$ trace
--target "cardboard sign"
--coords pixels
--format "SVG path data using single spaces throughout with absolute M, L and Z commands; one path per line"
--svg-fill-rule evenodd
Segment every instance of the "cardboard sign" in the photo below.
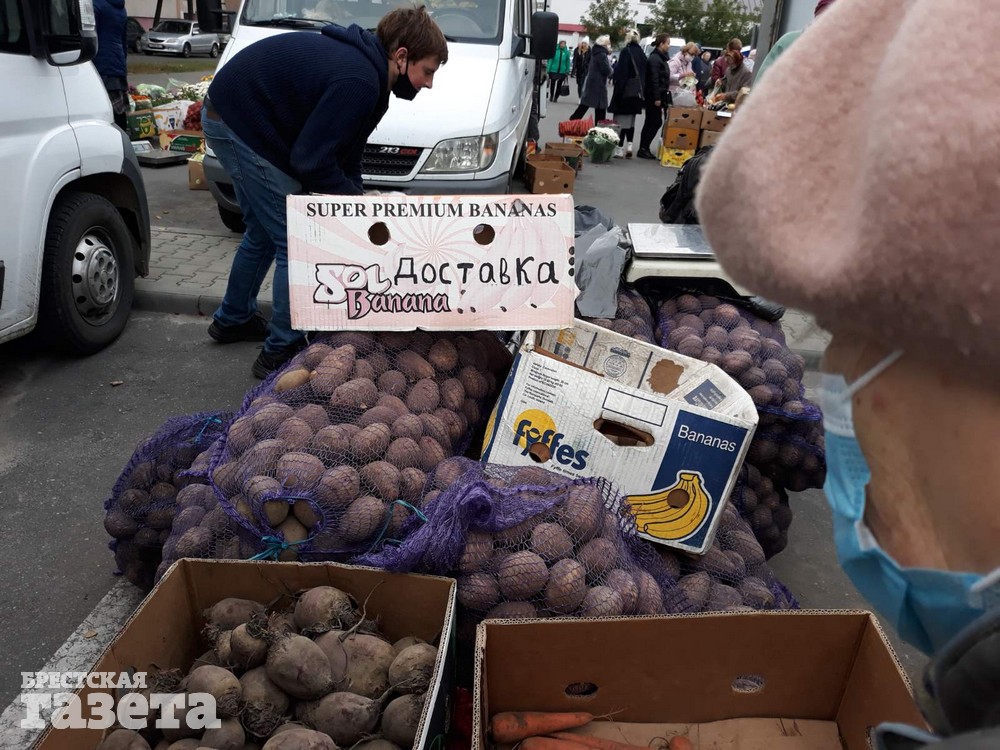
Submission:
M 287 197 L 289 273 L 292 325 L 299 330 L 483 330 L 558 329 L 572 324 L 577 290 L 574 277 L 573 201 L 570 195 L 511 196 L 384 196 L 291 196 Z
M 487 431 L 483 461 L 503 465 L 539 465 L 569 477 L 607 477 L 626 495 L 641 537 L 700 555 L 710 547 L 726 501 L 734 485 L 756 427 L 757 413 L 749 394 L 718 367 L 631 339 L 579 320 L 568 330 L 529 335 L 518 354 Z

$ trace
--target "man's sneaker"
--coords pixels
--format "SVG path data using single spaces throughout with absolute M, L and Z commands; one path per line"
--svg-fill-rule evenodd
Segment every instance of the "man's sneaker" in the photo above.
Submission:
M 257 311 L 249 320 L 244 323 L 233 326 L 222 326 L 214 319 L 208 329 L 209 336 L 218 343 L 226 344 L 244 341 L 256 341 L 261 342 L 267 339 L 268 331 L 268 321 Z
M 613 155 L 614 158 L 624 158 L 624 148 L 621 146 L 616 146 Z
M 636 154 L 638 158 L 655 160 L 656 156 L 652 154 L 650 150 L 646 149 L 640 148 Z
M 252 372 L 255 377 L 259 379 L 264 379 L 276 370 L 281 368 L 297 354 L 302 350 L 303 345 L 295 346 L 275 352 L 269 352 L 262 350 L 253 364 L 252 368 Z

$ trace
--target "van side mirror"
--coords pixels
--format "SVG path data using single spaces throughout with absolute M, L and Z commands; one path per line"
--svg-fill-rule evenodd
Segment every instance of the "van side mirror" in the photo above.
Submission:
M 26 21 L 30 27 L 30 47 L 32 56 L 44 59 L 53 66 L 69 66 L 88 62 L 95 56 L 98 49 L 95 19 L 92 0 L 42 0 L 37 3 L 26 6 Z
M 536 11 L 531 15 L 530 48 L 530 56 L 537 60 L 545 60 L 550 59 L 554 56 L 558 41 L 558 14 L 546 11 Z

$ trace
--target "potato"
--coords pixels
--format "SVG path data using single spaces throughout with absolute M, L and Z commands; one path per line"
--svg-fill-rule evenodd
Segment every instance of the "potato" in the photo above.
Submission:
M 533 552 L 514 552 L 501 560 L 497 570 L 498 585 L 503 596 L 509 600 L 519 600 L 531 598 L 543 590 L 549 578 L 549 571 L 543 559 Z
M 349 455 L 351 439 L 360 431 L 360 427 L 350 424 L 339 424 L 322 428 L 318 430 L 310 443 L 310 449 L 318 454 L 329 462 L 342 460 Z
M 622 613 L 627 615 L 635 613 L 639 603 L 639 590 L 635 580 L 629 572 L 621 569 L 615 569 L 608 573 L 606 585 L 618 594 L 622 602 Z
M 345 345 L 333 350 L 316 365 L 311 377 L 310 383 L 313 390 L 322 397 L 331 396 L 337 388 L 347 382 L 353 371 L 357 353 L 356 349 L 350 345 Z
M 421 447 L 417 441 L 406 437 L 401 437 L 392 441 L 385 453 L 385 461 L 400 469 L 420 466 L 422 462 Z
M 445 408 L 455 411 L 460 411 L 467 395 L 464 387 L 461 382 L 455 378 L 445 380 L 440 386 L 441 405 Z
M 176 543 L 176 558 L 205 558 L 209 556 L 213 535 L 210 530 L 201 526 L 197 526 L 183 533 Z
M 484 533 L 471 531 L 467 534 L 466 542 L 458 563 L 458 570 L 465 574 L 471 574 L 483 570 L 493 557 L 493 541 L 491 535 Z
M 741 606 L 743 602 L 742 596 L 737 590 L 730 586 L 717 582 L 713 582 L 710 590 L 709 597 L 705 606 L 705 611 L 719 611 Z
M 695 611 L 702 611 L 707 603 L 713 583 L 708 573 L 702 571 L 681 577 L 678 582 L 680 587 L 687 598 L 693 606 Z
M 392 437 L 397 438 L 406 438 L 414 441 L 418 440 L 423 434 L 423 426 L 420 418 L 415 415 L 409 414 L 397 417 L 392 423 L 391 430 Z
M 421 380 L 433 378 L 435 374 L 435 368 L 425 359 L 419 354 L 414 351 L 406 349 L 399 352 L 396 356 L 396 369 L 403 373 L 410 383 L 414 383 Z
M 458 379 L 463 387 L 468 398 L 475 400 L 483 400 L 489 393 L 489 386 L 487 380 L 479 370 L 473 367 L 467 366 L 462 369 L 458 375 Z
M 433 438 L 424 436 L 418 442 L 419 447 L 420 467 L 425 471 L 431 471 L 448 456 L 445 450 L 439 442 Z
M 337 387 L 330 398 L 331 409 L 342 413 L 359 412 L 366 410 L 374 406 L 378 396 L 378 390 L 373 381 L 365 378 L 358 378 L 349 381 Z
M 603 579 L 616 565 L 618 561 L 618 551 L 614 543 L 608 539 L 599 537 L 588 542 L 581 547 L 576 556 L 577 560 L 584 565 L 587 575 L 588 582 L 594 582 Z
M 367 463 L 382 458 L 390 444 L 391 438 L 391 429 L 384 423 L 374 423 L 365 427 L 351 439 L 350 454 L 353 459 L 361 463 Z
M 433 379 L 427 378 L 415 383 L 406 396 L 406 405 L 410 412 L 417 414 L 422 414 L 432 412 L 440 405 L 440 393 L 438 385 Z
M 566 499 L 556 510 L 556 518 L 576 542 L 585 542 L 595 537 L 603 525 L 604 499 L 596 483 L 581 483 L 570 488 Z M 550 485 L 554 480 L 549 474 L 546 480 Z M 512 485 L 516 480 L 512 479 Z
M 283 441 L 291 451 L 304 449 L 309 444 L 313 437 L 314 431 L 306 421 L 298 417 L 293 416 L 285 420 L 279 427 L 276 434 L 276 438 Z
M 582 564 L 573 559 L 563 559 L 555 563 L 551 568 L 549 578 L 545 588 L 545 607 L 555 613 L 564 615 L 571 614 L 581 605 L 587 593 L 587 587 L 585 581 L 585 570 Z
M 388 426 L 394 422 L 398 415 L 396 410 L 384 405 L 376 405 L 366 411 L 354 421 L 359 428 L 364 428 L 374 424 L 380 424 Z M 378 402 L 383 401 L 381 397 Z
M 442 462 L 435 468 L 433 482 L 434 486 L 442 490 L 447 489 L 457 482 L 471 466 L 478 465 L 461 457 L 452 457 Z
M 428 354 L 428 360 L 433 367 L 439 372 L 444 373 L 455 369 L 459 363 L 459 358 L 457 348 L 450 340 L 443 338 L 439 338 L 431 347 Z
M 774 404 L 775 400 L 769 385 L 758 385 L 748 389 L 748 393 L 751 397 L 754 403 L 758 406 L 766 406 Z
M 434 440 L 446 454 L 452 450 L 453 440 L 451 433 L 443 420 L 431 413 L 419 414 L 419 417 L 423 431 L 423 435 Z M 434 465 L 440 462 L 443 458 L 435 462 Z
M 308 538 L 309 532 L 307 528 L 293 516 L 290 516 L 277 527 L 277 530 L 284 541 L 289 544 L 297 542 L 302 542 Z M 282 550 L 278 557 L 278 561 L 296 561 L 299 557 L 296 544 L 286 549 Z
M 471 367 L 479 372 L 487 369 L 489 361 L 485 347 L 478 341 L 467 336 L 459 336 L 455 341 L 459 356 L 459 364 L 464 367 Z
M 105 516 L 104 523 L 105 529 L 109 535 L 117 539 L 127 539 L 132 537 L 138 531 L 138 523 L 125 513 L 119 510 L 109 510 Z
M 315 486 L 323 474 L 326 468 L 323 462 L 315 456 L 304 452 L 291 452 L 283 455 L 277 462 L 275 478 L 281 484 L 284 489 L 295 492 L 308 490 Z
M 388 370 L 380 375 L 377 380 L 379 391 L 385 394 L 401 397 L 408 391 L 408 382 L 406 376 L 401 372 L 397 370 Z
M 323 517 L 322 513 L 309 501 L 304 499 L 299 499 L 294 502 L 291 512 L 295 519 L 297 520 L 310 531 L 319 525 Z
M 588 591 L 579 609 L 579 616 L 584 617 L 614 617 L 623 615 L 623 603 L 620 595 L 614 590 L 607 586 L 597 586 Z
M 300 366 L 283 373 L 275 382 L 273 387 L 275 392 L 281 393 L 301 387 L 309 382 L 311 375 L 310 370 L 303 366 Z
M 748 390 L 761 385 L 765 382 L 766 376 L 765 372 L 761 368 L 755 367 L 751 367 L 737 377 L 738 381 L 743 388 Z
M 317 404 L 306 404 L 294 412 L 294 417 L 302 420 L 312 429 L 314 433 L 329 425 L 329 418 L 324 407 Z
M 241 463 L 231 462 L 220 464 L 212 473 L 211 478 L 214 485 L 227 495 L 235 494 L 239 491 L 241 470 L 241 464 L 244 459 L 240 458 Z M 246 455 L 253 453 L 251 449 Z
M 687 356 L 695 358 L 701 358 L 703 354 L 704 345 L 701 339 L 695 335 L 689 335 L 681 339 L 675 348 L 678 353 Z
M 358 359 L 355 363 L 354 369 L 352 373 L 352 378 L 366 378 L 374 381 L 377 375 L 377 373 L 369 362 L 363 359 Z
M 317 342 L 308 346 L 301 354 L 301 361 L 302 365 L 311 371 L 315 369 L 334 349 L 326 343 Z
M 261 507 L 264 516 L 268 523 L 272 528 L 276 528 L 282 524 L 287 518 L 290 511 L 290 507 L 287 501 L 282 499 L 264 502 Z
M 667 572 L 674 581 L 680 577 L 680 562 L 677 556 L 673 551 L 658 545 L 654 545 L 655 549 L 659 556 Z
M 386 508 L 384 503 L 377 498 L 370 496 L 364 496 L 352 502 L 345 512 L 337 529 L 347 543 L 360 543 L 372 537 L 386 520 Z
M 246 415 L 235 420 L 229 427 L 226 434 L 226 447 L 230 455 L 235 457 L 240 455 L 255 442 L 256 438 L 253 423 L 253 415 Z
M 254 432 L 257 438 L 262 440 L 273 437 L 281 423 L 293 414 L 292 408 L 285 404 L 276 402 L 264 405 L 253 414 L 252 421 Z
M 756 358 L 760 352 L 761 346 L 761 336 L 756 332 L 749 328 L 738 328 L 730 333 L 730 345 L 732 349 L 745 351 L 751 357 Z
M 359 475 L 363 485 L 369 488 L 380 499 L 390 502 L 399 498 L 400 490 L 400 473 L 397 467 L 386 461 L 377 461 L 368 464 L 361 468 Z
M 541 523 L 531 531 L 530 550 L 550 564 L 571 555 L 573 551 L 573 541 L 563 527 L 555 523 Z
M 653 615 L 665 613 L 662 589 L 654 578 L 646 571 L 639 568 L 632 572 L 638 588 L 638 597 L 635 614 L 640 615 Z
M 737 590 L 741 596 L 743 604 L 751 607 L 755 609 L 770 609 L 774 607 L 775 601 L 775 597 L 772 591 L 768 587 L 763 580 L 752 576 L 746 578 L 738 584 Z
M 459 445 L 465 436 L 468 430 L 468 423 L 464 415 L 461 411 L 456 411 L 440 408 L 433 412 L 433 416 L 440 420 L 444 426 L 450 439 L 452 447 Z
M 754 366 L 754 361 L 752 356 L 744 350 L 734 350 L 723 355 L 720 365 L 725 372 L 733 377 L 737 377 L 744 372 Z
M 240 470 L 248 475 L 267 474 L 275 469 L 278 461 L 288 449 L 284 441 L 273 439 L 267 439 L 259 442 L 244 453 L 239 462 Z
M 498 587 L 495 578 L 487 573 L 473 573 L 473 574 L 459 578 L 457 582 L 457 599 L 461 605 L 475 612 L 485 612 L 495 605 L 500 596 Z
M 315 498 L 322 508 L 333 510 L 341 510 L 360 495 L 360 478 L 358 473 L 352 466 L 339 466 L 325 471 L 318 481 L 315 491 Z
M 409 467 L 404 469 L 400 473 L 400 494 L 401 498 L 411 503 L 419 503 L 421 499 L 426 482 L 427 476 L 424 472 L 417 468 Z

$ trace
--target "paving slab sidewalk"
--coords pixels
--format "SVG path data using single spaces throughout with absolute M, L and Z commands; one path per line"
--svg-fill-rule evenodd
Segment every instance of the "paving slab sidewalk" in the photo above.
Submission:
M 149 277 L 137 280 L 135 306 L 140 309 L 177 314 L 211 316 L 224 296 L 232 258 L 239 243 L 239 236 L 230 232 L 212 232 L 157 226 L 152 231 L 153 243 Z M 817 327 L 809 316 L 796 311 L 788 311 L 782 322 L 789 346 L 805 358 L 810 369 L 816 369 L 830 336 Z M 259 299 L 262 308 L 268 313 L 271 299 L 271 279 L 269 274 L 262 287 Z

